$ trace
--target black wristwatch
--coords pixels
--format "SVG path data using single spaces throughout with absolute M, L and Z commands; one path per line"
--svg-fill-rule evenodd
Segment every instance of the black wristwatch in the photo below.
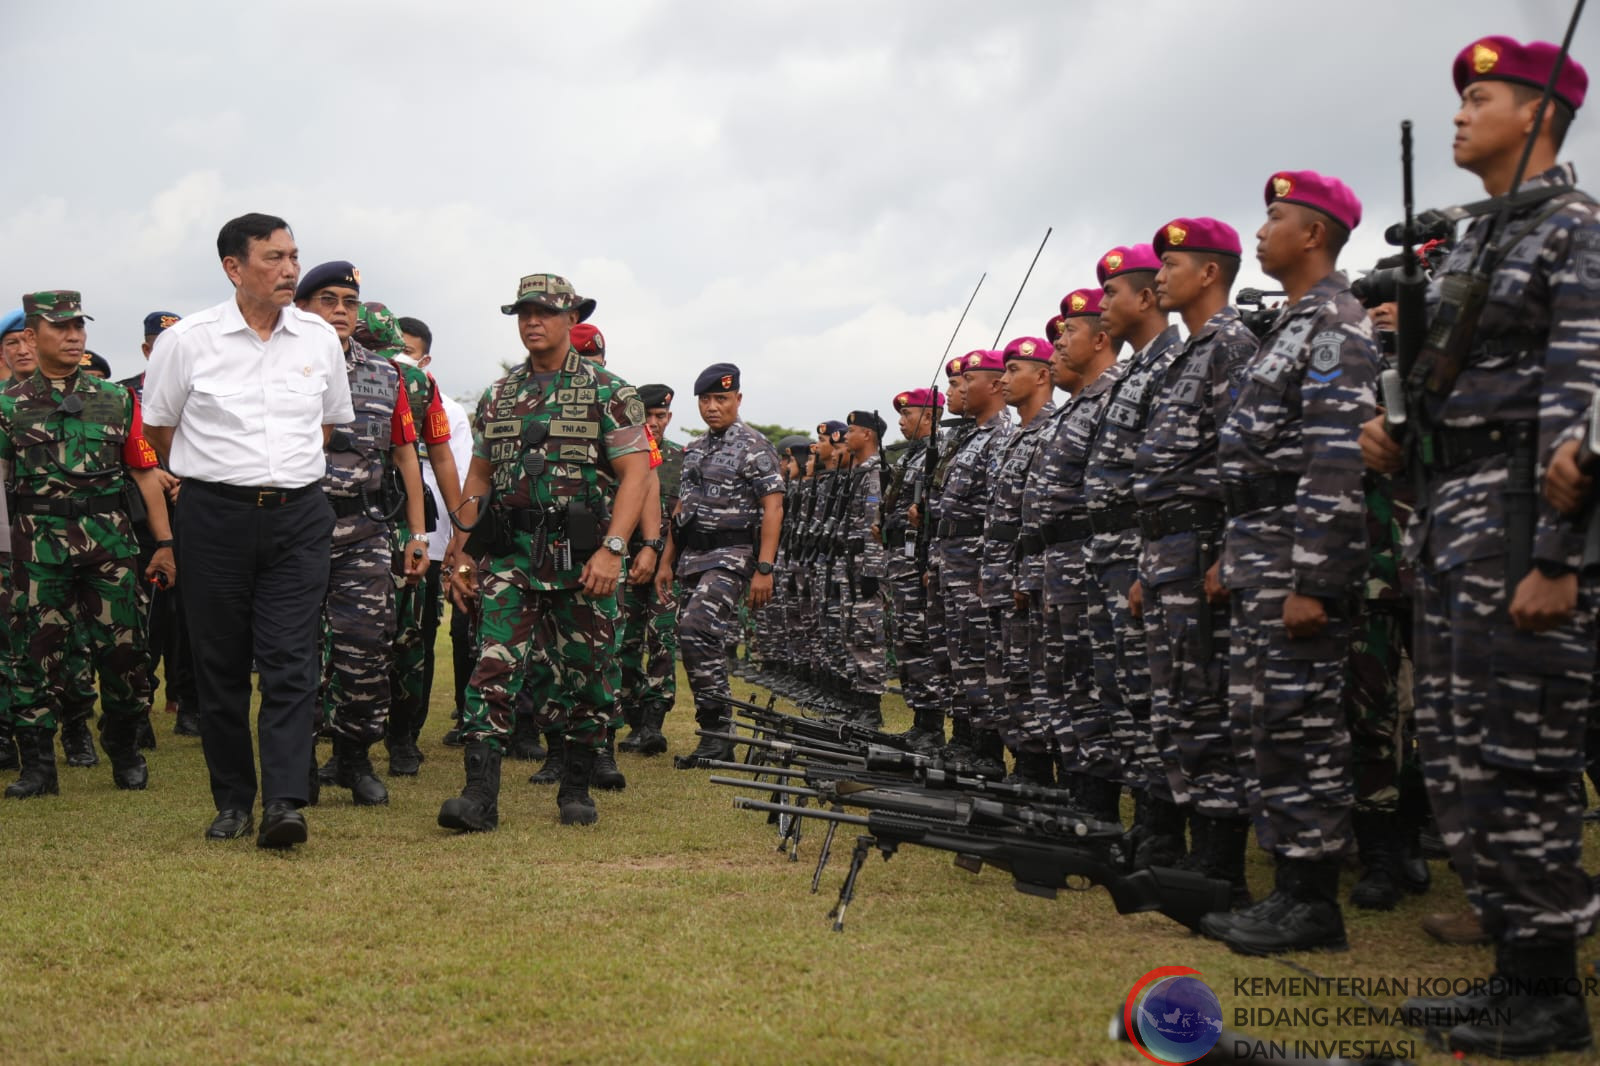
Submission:
M 1544 560 L 1535 560 L 1535 567 L 1545 578 L 1553 580 L 1562 578 L 1574 572 L 1573 568 L 1563 563 Z
M 769 575 L 773 573 L 775 567 L 772 563 L 764 561 L 758 561 L 755 565 L 757 572 L 763 575 Z
M 659 554 L 664 550 L 666 542 L 664 536 L 651 539 L 646 539 L 642 541 L 643 546 L 650 548 Z
M 160 539 L 155 542 L 155 546 L 157 549 L 173 547 L 174 543 L 173 539 L 167 538 L 169 539 Z

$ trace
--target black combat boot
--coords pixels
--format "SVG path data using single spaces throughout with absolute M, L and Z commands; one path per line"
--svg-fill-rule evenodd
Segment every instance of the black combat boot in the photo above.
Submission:
M 539 770 L 529 777 L 529 783 L 542 785 L 555 784 L 562 780 L 563 770 L 567 748 L 564 736 L 561 732 L 550 732 L 545 735 L 547 753 L 543 764 Z
M 140 750 L 156 750 L 157 746 L 156 735 L 147 711 L 141 718 L 136 733 L 136 747 Z
M 1135 828 L 1142 828 L 1134 859 L 1134 866 L 1141 869 L 1152 866 L 1171 867 L 1177 865 L 1186 854 L 1185 827 L 1187 818 L 1185 810 L 1172 801 L 1147 792 L 1138 792 L 1136 796 Z
M 668 742 L 661 729 L 669 706 L 656 704 L 643 712 L 640 742 L 637 750 L 640 755 L 648 757 L 664 753 L 668 750 Z
M 60 733 L 62 750 L 68 767 L 86 768 L 98 765 L 99 760 L 89 726 L 89 722 L 86 716 L 62 722 Z
M 458 707 L 452 713 L 453 726 L 442 736 L 442 743 L 447 746 L 456 747 L 462 747 L 464 742 L 461 736 L 461 726 L 464 716 L 464 708 Z
M 1285 873 L 1287 905 L 1266 917 L 1247 917 L 1244 911 L 1236 917 L 1222 939 L 1229 948 L 1239 954 L 1261 956 L 1308 950 L 1347 950 L 1348 944 L 1338 898 L 1338 881 L 1342 860 L 1334 858 L 1321 860 L 1279 859 L 1280 869 Z
M 317 780 L 320 785 L 336 785 L 338 770 L 338 763 L 336 743 L 330 751 L 329 757 L 317 770 Z
M 1082 800 L 1085 811 L 1097 820 L 1116 825 L 1121 825 L 1121 810 L 1120 806 L 1122 787 L 1120 782 L 1085 773 L 1082 779 Z
M 114 786 L 121 790 L 144 790 L 148 784 L 148 769 L 146 761 L 139 748 L 138 739 L 142 731 L 149 723 L 147 714 L 128 718 L 115 719 L 103 715 L 101 725 L 101 744 L 110 759 Z
M 852 724 L 875 730 L 881 730 L 883 723 L 881 708 L 881 694 L 871 693 L 854 693 L 850 718 Z
M 628 753 L 638 753 L 644 735 L 643 712 L 634 706 L 630 705 L 622 709 L 624 723 L 629 727 L 629 732 L 626 738 L 616 742 L 616 750 Z
M 514 715 L 513 726 L 509 742 L 508 751 L 509 756 L 518 761 L 533 761 L 545 758 L 547 754 L 546 748 L 540 744 L 540 733 L 535 724 L 533 717 L 529 714 L 520 713 Z
M 1055 768 L 1055 758 L 1048 752 L 1021 750 L 1015 753 L 1015 776 L 1018 783 L 1045 788 L 1055 788 L 1054 772 Z
M 1431 886 L 1431 872 L 1421 844 L 1421 829 L 1429 814 L 1428 800 L 1421 781 L 1402 774 L 1398 814 L 1399 854 L 1397 867 L 1402 889 L 1413 894 L 1425 894 Z
M 351 790 L 352 798 L 356 806 L 370 806 L 383 805 L 389 803 L 389 795 L 385 786 L 377 777 L 370 757 L 368 745 L 354 741 L 336 738 L 334 744 L 336 767 L 336 784 Z
M 316 758 L 315 743 L 312 744 L 308 773 L 307 794 L 307 806 L 318 806 L 320 799 L 321 783 L 320 770 Z
M 952 715 L 952 728 L 949 742 L 940 749 L 940 757 L 946 764 L 968 765 L 973 757 L 973 735 L 970 718 L 964 715 Z
M 0 771 L 6 771 L 19 770 L 22 765 L 12 727 L 9 721 L 0 718 Z
M 1576 945 L 1571 942 L 1536 942 L 1506 944 L 1502 952 L 1504 977 L 1503 987 L 1488 1009 L 1470 1012 L 1442 1036 L 1445 1049 L 1458 1055 L 1476 1054 L 1498 1058 L 1518 1059 L 1542 1056 L 1557 1052 L 1586 1051 L 1592 1047 L 1592 1034 L 1576 966 Z
M 595 788 L 608 791 L 617 791 L 625 789 L 627 785 L 626 777 L 618 768 L 613 751 L 614 737 L 608 735 L 606 741 L 600 748 L 594 749 L 594 756 L 592 764 L 591 782 Z
M 173 731 L 174 735 L 190 737 L 200 737 L 200 731 L 198 710 L 193 699 L 186 699 L 178 703 Z
M 560 822 L 564 825 L 590 825 L 598 821 L 598 814 L 589 790 L 599 749 L 573 744 L 568 746 L 564 769 L 556 799 L 560 815 Z
M 1231 905 L 1235 911 L 1251 906 L 1251 898 L 1245 874 L 1245 862 L 1251 827 L 1248 817 L 1208 817 L 1196 815 L 1191 818 L 1191 832 L 1202 837 L 1205 843 L 1200 872 L 1215 879 L 1228 881 L 1232 887 Z M 1204 821 L 1203 831 L 1195 829 Z
M 462 831 L 482 832 L 495 829 L 498 824 L 498 796 L 500 784 L 501 754 L 486 741 L 478 740 L 465 744 L 463 756 L 466 782 L 460 796 L 446 800 L 441 807 L 437 820 L 440 827 Z
M 1363 869 L 1363 875 L 1352 888 L 1349 897 L 1352 905 L 1365 910 L 1393 910 L 1401 896 L 1399 828 L 1395 811 L 1355 810 L 1352 815 L 1352 824 Z
M 735 757 L 733 744 L 729 741 L 712 737 L 701 737 L 696 748 L 688 754 L 676 757 L 673 764 L 676 769 L 685 770 L 700 768 L 701 759 L 716 761 L 733 761 Z M 701 730 L 725 733 L 732 727 L 719 707 L 707 710 L 697 709 L 696 720 Z
M 997 730 L 984 727 L 974 727 L 974 745 L 972 761 L 972 770 L 974 774 L 996 781 L 1003 780 L 1006 774 L 1004 745 Z
M 414 736 L 409 729 L 402 728 L 397 731 L 395 722 L 391 719 L 388 734 L 385 739 L 385 746 L 388 753 L 388 772 L 390 776 L 416 776 L 420 771 L 420 766 L 423 760 Z
M 1227 911 L 1208 914 L 1202 918 L 1200 932 L 1209 939 L 1224 940 L 1231 931 L 1235 922 L 1244 919 L 1268 921 L 1275 920 L 1278 914 L 1292 906 L 1294 901 L 1289 886 L 1292 880 L 1292 871 L 1285 860 L 1277 860 L 1274 870 L 1274 891 L 1261 900 Z
M 918 712 L 918 718 L 922 724 L 924 739 L 914 750 L 930 756 L 937 754 L 945 742 L 945 714 L 942 709 L 935 707 Z
M 14 727 L 15 742 L 20 754 L 21 773 L 18 779 L 5 789 L 5 798 L 24 799 L 45 795 L 59 795 L 59 789 L 55 757 L 53 731 L 35 727 Z

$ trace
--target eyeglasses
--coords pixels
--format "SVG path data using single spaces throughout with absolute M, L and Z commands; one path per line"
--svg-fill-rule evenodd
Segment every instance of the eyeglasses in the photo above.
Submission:
M 324 309 L 331 310 L 341 307 L 352 312 L 356 311 L 362 306 L 358 296 L 350 296 L 344 297 L 325 291 L 317 295 L 316 299 L 318 304 Z

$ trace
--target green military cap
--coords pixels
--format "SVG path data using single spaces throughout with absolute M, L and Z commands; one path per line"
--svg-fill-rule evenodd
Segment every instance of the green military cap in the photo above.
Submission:
M 404 341 L 395 316 L 382 302 L 371 301 L 362 304 L 357 313 L 357 323 L 352 335 L 357 342 L 377 353 L 389 356 L 394 352 L 403 350 Z
M 80 292 L 68 290 L 47 290 L 22 295 L 23 311 L 26 316 L 38 315 L 51 322 L 64 322 L 76 319 L 93 320 L 82 309 Z
M 524 276 L 520 280 L 515 301 L 500 308 L 505 315 L 516 314 L 521 304 L 536 304 L 557 312 L 578 311 L 578 322 L 586 321 L 593 313 L 597 302 L 591 298 L 580 298 L 568 279 L 552 274 L 541 273 Z

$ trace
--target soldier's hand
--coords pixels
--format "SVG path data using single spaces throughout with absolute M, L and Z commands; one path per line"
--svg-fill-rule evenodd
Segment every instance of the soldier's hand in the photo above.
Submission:
M 1015 611 L 1026 611 L 1029 606 L 1029 598 L 1026 592 L 1013 591 L 1013 603 Z
M 1363 424 L 1359 440 L 1363 461 L 1367 467 L 1381 473 L 1392 474 L 1401 470 L 1404 464 L 1404 451 L 1389 435 L 1384 426 L 1384 419 L 1381 413 Z
M 1222 583 L 1220 579 L 1220 558 L 1206 570 L 1204 577 L 1204 590 L 1208 602 L 1214 604 L 1226 603 L 1229 599 L 1229 591 Z
M 169 503 L 173 503 L 177 501 L 181 485 L 181 480 L 169 472 L 158 468 L 156 472 L 156 481 L 158 486 L 165 495 Z
M 751 608 L 762 608 L 772 597 L 773 585 L 772 575 L 756 573 L 751 580 L 749 595 L 749 604 Z
M 156 549 L 144 572 L 145 579 L 163 588 L 172 588 L 176 582 L 176 569 L 173 551 L 170 547 Z
M 1291 593 L 1284 603 L 1282 616 L 1287 631 L 1292 638 L 1303 639 L 1318 636 L 1325 627 L 1327 622 L 1326 607 L 1318 597 Z
M 1580 470 L 1577 460 L 1580 444 L 1576 439 L 1559 444 L 1553 455 L 1544 479 L 1544 495 L 1548 502 L 1562 514 L 1572 514 L 1579 510 L 1588 499 L 1594 482 Z
M 1142 583 L 1136 579 L 1130 587 L 1128 598 L 1130 615 L 1137 619 L 1143 619 L 1143 601 L 1144 597 Z
M 419 583 L 425 575 L 429 566 L 429 562 L 426 543 L 421 542 L 410 542 L 405 553 L 403 571 L 407 584 L 413 586 Z
M 593 553 L 585 564 L 580 579 L 581 586 L 588 595 L 602 597 L 613 594 L 616 589 L 621 572 L 621 557 L 604 548 Z
M 1577 602 L 1578 576 L 1575 572 L 1551 579 L 1534 568 L 1516 586 L 1509 613 L 1516 628 L 1529 632 L 1543 632 L 1563 624 L 1570 619 Z
M 635 586 L 640 586 L 652 582 L 657 568 L 658 557 L 654 549 L 647 545 L 629 559 L 628 584 Z
M 455 606 L 464 611 L 471 610 L 471 601 L 476 600 L 478 596 L 477 568 L 473 563 L 467 561 L 459 564 L 449 573 L 448 584 L 449 595 Z

